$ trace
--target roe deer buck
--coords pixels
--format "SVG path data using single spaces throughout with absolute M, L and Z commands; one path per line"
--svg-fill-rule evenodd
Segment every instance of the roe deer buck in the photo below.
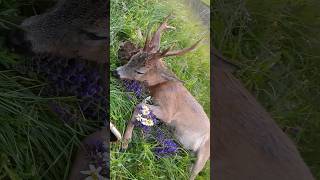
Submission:
M 292 141 L 286 135 L 276 124 L 270 116 L 256 100 L 232 74 L 232 68 L 222 57 L 214 52 L 213 79 L 213 118 L 214 122 L 213 127 L 213 160 L 214 166 L 212 170 L 215 179 L 220 180 L 313 180 L 312 175 L 300 156 L 298 151 Z
M 190 179 L 194 179 L 203 168 L 210 155 L 210 124 L 209 119 L 201 106 L 171 71 L 168 70 L 165 65 L 162 58 L 172 56 L 182 55 L 194 49 L 200 41 L 196 43 L 189 48 L 173 51 L 169 48 L 161 52 L 160 49 L 160 40 L 161 32 L 169 28 L 174 28 L 166 24 L 170 16 L 168 16 L 155 32 L 151 40 L 147 36 L 145 43 L 144 48 L 140 50 L 130 58 L 129 62 L 123 66 L 118 67 L 113 73 L 121 79 L 130 79 L 145 82 L 150 91 L 151 95 L 154 100 L 155 105 L 147 105 L 156 116 L 167 125 L 174 128 L 174 134 L 184 147 L 191 150 L 196 153 L 197 158 L 195 163 L 192 168 Z M 123 137 L 123 141 L 122 148 L 125 149 L 128 147 L 128 143 L 131 138 L 138 109 L 136 108 L 131 120 L 129 121 Z

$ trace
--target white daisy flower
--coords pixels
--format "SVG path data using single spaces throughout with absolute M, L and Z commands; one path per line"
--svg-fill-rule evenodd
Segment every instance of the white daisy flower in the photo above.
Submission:
M 142 105 L 142 110 L 141 111 L 143 115 L 148 115 L 150 112 L 150 110 L 148 106 L 144 105 Z
M 104 177 L 99 174 L 102 169 L 101 167 L 95 168 L 95 166 L 91 164 L 89 164 L 89 170 L 84 171 L 80 171 L 80 173 L 87 175 L 90 175 L 84 179 L 86 180 L 106 180 L 108 179 Z
M 151 102 L 151 96 L 149 96 L 142 101 L 146 104 L 149 102 Z
M 140 122 L 141 122 L 143 118 L 142 115 L 143 114 L 139 114 L 136 116 L 136 120 Z
M 146 126 L 153 126 L 154 124 L 153 120 L 152 119 L 148 119 L 144 118 L 144 121 L 141 121 L 142 124 Z
M 144 122 L 148 119 L 146 118 L 141 118 L 141 121 L 140 121 L 143 125 L 143 121 Z

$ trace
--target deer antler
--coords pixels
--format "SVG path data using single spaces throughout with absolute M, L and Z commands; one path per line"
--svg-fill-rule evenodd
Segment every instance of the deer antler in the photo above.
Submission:
M 179 50 L 175 50 L 171 51 L 171 47 L 165 50 L 161 53 L 161 57 L 176 56 L 180 56 L 185 54 L 186 53 L 191 51 L 195 49 L 199 43 L 204 39 L 202 38 L 199 40 L 194 44 L 190 47 Z
M 172 16 L 171 15 L 170 13 L 164 20 L 164 22 L 160 25 L 155 33 L 154 33 L 152 38 L 150 42 L 147 34 L 147 36 L 144 48 L 143 49 L 144 51 L 153 53 L 157 52 L 160 48 L 160 44 L 161 32 L 167 29 L 175 29 L 175 27 L 171 26 L 170 27 L 167 23 L 168 19 Z
M 150 31 L 148 31 L 146 37 L 145 43 L 143 49 L 143 51 L 147 52 L 149 49 L 149 42 L 150 40 L 149 39 Z

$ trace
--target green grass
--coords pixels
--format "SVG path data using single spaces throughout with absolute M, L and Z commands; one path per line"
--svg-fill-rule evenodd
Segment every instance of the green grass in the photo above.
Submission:
M 207 5 L 211 6 L 210 5 L 210 0 L 200 0 Z
M 67 177 L 71 163 L 71 156 L 83 136 L 93 129 L 87 121 L 80 120 L 76 123 L 71 125 L 66 125 L 49 109 L 48 104 L 50 100 L 54 99 L 62 101 L 76 101 L 72 98 L 45 98 L 40 96 L 42 88 L 46 85 L 43 82 L 25 77 L 13 70 L 0 70 L 0 120 L 1 124 L 0 131 L 0 159 L 1 163 L 0 172 L 0 179 L 4 178 L 17 179 L 63 179 Z
M 150 0 L 146 1 L 140 0 L 127 1 L 119 0 L 111 1 L 111 54 L 111 65 L 110 69 L 113 70 L 117 67 L 117 54 L 120 40 L 125 38 L 142 45 L 145 37 L 140 37 L 138 31 L 144 33 L 150 28 L 154 29 L 162 22 L 163 18 L 173 11 L 176 17 L 168 22 L 177 28 L 175 31 L 168 31 L 162 35 L 162 48 L 167 47 L 174 43 L 176 44 L 175 48 L 181 48 L 190 45 L 203 36 L 206 32 L 196 18 L 189 17 L 190 10 L 179 1 L 164 1 Z M 194 159 L 188 152 L 182 149 L 178 155 L 168 158 L 156 159 L 152 152 L 152 148 L 157 145 L 143 138 L 139 129 L 134 130 L 133 139 L 127 151 L 123 153 L 119 153 L 120 144 L 113 144 L 111 147 L 111 179 L 187 179 L 189 176 L 189 171 L 190 161 Z M 196 98 L 203 106 L 207 114 L 210 115 L 209 86 L 209 45 L 202 45 L 199 49 L 182 57 L 167 58 L 166 63 L 177 75 L 181 80 L 185 81 L 185 85 Z M 136 99 L 129 100 L 119 81 L 111 77 L 110 94 L 110 116 L 112 121 L 122 133 L 124 132 L 127 122 L 131 117 L 134 107 L 138 103 Z M 197 179 L 209 179 L 209 164 L 208 162 L 206 168 Z
M 214 13 L 213 25 L 214 35 L 214 45 L 221 50 L 224 55 L 240 66 L 237 76 L 241 79 L 248 89 L 255 95 L 281 127 L 295 127 L 301 130 L 296 134 L 289 131 L 288 134 L 295 142 L 305 161 L 309 166 L 316 178 L 320 179 L 320 106 L 320 96 L 319 92 L 320 86 L 320 63 L 319 59 L 320 55 L 320 34 L 318 33 L 320 29 L 319 16 L 320 1 L 314 0 L 264 0 L 260 1 L 250 0 L 239 0 L 235 1 L 215 0 L 213 5 Z

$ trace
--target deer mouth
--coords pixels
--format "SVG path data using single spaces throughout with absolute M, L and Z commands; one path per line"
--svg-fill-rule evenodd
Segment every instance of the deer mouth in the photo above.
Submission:
M 122 67 L 123 66 L 119 67 L 115 70 L 113 70 L 111 74 L 112 74 L 112 76 L 118 79 L 125 80 L 135 80 L 133 78 L 129 78 L 131 77 L 127 75 L 122 75 L 125 73 L 120 73 L 124 71 L 122 71 Z

